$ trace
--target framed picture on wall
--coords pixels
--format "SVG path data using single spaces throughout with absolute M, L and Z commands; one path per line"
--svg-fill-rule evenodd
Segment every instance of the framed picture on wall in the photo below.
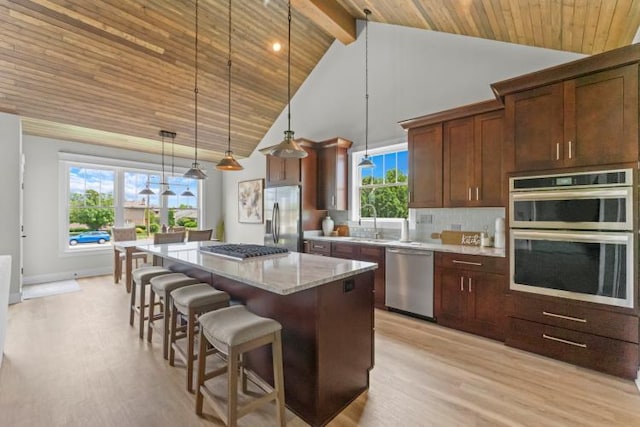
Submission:
M 263 195 L 264 179 L 256 179 L 254 180 L 242 181 L 238 183 L 238 203 L 239 213 L 238 217 L 240 223 L 262 223 L 264 210 Z

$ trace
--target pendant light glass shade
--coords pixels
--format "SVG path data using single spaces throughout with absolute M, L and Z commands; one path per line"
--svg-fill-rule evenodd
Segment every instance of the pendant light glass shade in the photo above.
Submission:
M 188 197 L 195 197 L 195 194 L 190 191 L 189 187 L 187 187 L 187 188 L 183 193 L 182 191 L 181 196 Z
M 232 19 L 231 0 L 228 1 L 228 21 L 229 25 L 228 32 L 228 107 L 228 146 L 224 156 L 215 167 L 219 170 L 226 171 L 236 171 L 244 169 L 236 160 L 233 156 L 233 152 L 231 150 L 231 69 L 232 65 L 231 56 L 231 46 L 232 24 Z
M 372 12 L 368 9 L 364 9 L 366 19 L 365 24 L 365 154 L 364 156 L 358 165 L 359 168 L 374 168 L 375 164 L 371 160 L 368 154 L 368 118 L 369 114 L 368 101 L 369 97 L 368 88 L 368 28 L 369 16 Z
M 376 166 L 375 165 L 372 161 L 369 156 L 365 154 L 365 156 L 363 157 L 358 165 L 359 168 L 373 168 Z
M 291 97 L 290 90 L 291 49 L 291 0 L 288 3 L 288 67 L 287 71 L 288 89 L 288 104 L 287 109 L 288 127 L 284 134 L 286 138 L 267 153 L 276 157 L 287 158 L 305 158 L 309 154 L 297 144 L 293 139 L 294 133 L 291 129 L 291 115 L 290 111 Z
M 142 195 L 155 195 L 154 191 L 150 189 L 149 184 L 149 182 L 147 182 L 144 189 L 143 189 L 137 194 Z
M 198 0 L 196 0 L 195 3 L 195 62 L 194 83 L 195 81 L 194 90 L 194 161 L 191 167 L 183 176 L 187 178 L 199 179 L 205 179 L 207 176 L 205 172 L 201 169 L 197 159 L 198 128 Z
M 284 158 L 304 158 L 309 154 L 297 144 L 293 139 L 294 132 L 290 130 L 284 131 L 285 135 L 285 139 L 272 149 L 269 153 L 274 156 Z

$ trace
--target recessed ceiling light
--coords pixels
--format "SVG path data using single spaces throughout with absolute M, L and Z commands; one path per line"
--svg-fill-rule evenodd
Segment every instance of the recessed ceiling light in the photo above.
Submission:
M 274 42 L 272 46 L 273 51 L 275 52 L 279 52 L 281 49 L 281 44 L 278 42 Z

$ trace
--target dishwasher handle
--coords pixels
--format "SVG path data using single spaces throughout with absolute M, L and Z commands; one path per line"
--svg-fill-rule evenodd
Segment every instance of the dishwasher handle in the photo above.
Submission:
M 431 256 L 433 255 L 433 251 L 428 251 L 418 250 L 387 248 L 387 252 L 392 254 L 409 255 Z

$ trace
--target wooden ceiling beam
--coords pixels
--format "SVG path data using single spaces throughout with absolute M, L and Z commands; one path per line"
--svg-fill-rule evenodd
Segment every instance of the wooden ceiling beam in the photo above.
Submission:
M 352 15 L 335 0 L 292 0 L 291 3 L 294 8 L 312 21 L 326 32 L 346 45 L 355 41 L 357 36 L 356 31 L 356 20 Z

